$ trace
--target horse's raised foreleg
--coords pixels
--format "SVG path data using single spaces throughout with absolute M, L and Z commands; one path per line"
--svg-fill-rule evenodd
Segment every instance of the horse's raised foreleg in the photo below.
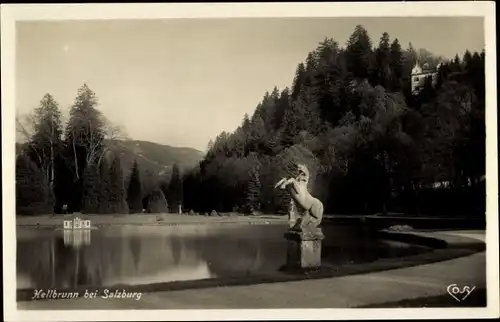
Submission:
M 275 188 L 286 189 L 287 189 L 290 184 L 295 184 L 296 182 L 297 181 L 293 178 L 288 178 L 290 179 L 284 178 L 283 177 L 275 186 Z
M 283 178 L 279 181 L 276 183 L 275 188 L 277 188 L 281 186 L 287 179 L 286 177 L 284 178 Z

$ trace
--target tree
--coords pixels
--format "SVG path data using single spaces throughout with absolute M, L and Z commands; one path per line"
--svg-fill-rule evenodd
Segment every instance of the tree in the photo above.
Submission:
M 251 122 L 247 136 L 247 142 L 245 151 L 245 155 L 247 155 L 251 152 L 263 153 L 267 152 L 267 146 L 268 138 L 266 129 L 264 121 L 261 117 L 257 115 Z
M 102 158 L 100 164 L 98 165 L 99 171 L 99 201 L 98 214 L 108 214 L 112 213 L 110 202 L 111 198 L 111 184 L 110 169 L 109 164 L 107 158 Z
M 75 177 L 79 179 L 83 170 L 87 164 L 100 163 L 103 157 L 108 150 L 105 144 L 105 140 L 113 140 L 117 138 L 121 135 L 119 128 L 112 125 L 97 108 L 98 104 L 98 100 L 96 94 L 85 84 L 78 90 L 78 94 L 70 111 L 70 116 L 66 128 L 65 142 L 71 153 L 71 161 L 74 169 Z
M 291 99 L 288 88 L 285 88 L 280 94 L 278 98 L 276 98 L 275 103 L 274 118 L 273 129 L 275 133 L 278 130 L 282 123 L 286 112 L 289 108 Z
M 16 213 L 20 215 L 33 215 L 52 214 L 54 210 L 53 201 L 53 197 L 45 176 L 42 172 L 28 156 L 22 154 L 18 156 L 16 163 Z
M 166 213 L 167 211 L 167 202 L 163 193 L 161 189 L 154 189 L 150 194 L 148 198 L 147 211 L 149 213 Z
M 296 102 L 291 104 L 291 107 L 285 113 L 281 134 L 281 146 L 285 147 L 289 147 L 293 145 L 296 136 L 302 131 L 307 129 L 307 120 L 306 113 L 305 109 L 303 105 Z
M 261 118 L 264 122 L 264 126 L 267 133 L 271 135 L 275 132 L 278 127 L 281 120 L 280 113 L 276 110 L 278 107 L 277 101 L 278 102 L 280 96 L 280 92 L 276 86 L 270 94 L 267 91 L 262 101 L 258 106 L 254 113 L 252 117 L 252 122 L 257 118 Z
M 349 82 L 345 54 L 339 47 L 338 43 L 332 39 L 327 38 L 318 46 L 318 62 L 317 67 L 313 74 L 313 79 L 312 86 L 302 89 L 298 99 L 307 111 L 307 118 L 310 120 L 307 129 L 308 132 L 316 134 L 321 130 L 320 126 L 325 120 L 332 124 L 336 124 L 348 108 L 346 103 L 346 84 Z
M 183 198 L 183 194 L 182 179 L 179 167 L 177 164 L 174 164 L 172 170 L 172 174 L 168 189 L 169 193 L 168 194 L 168 199 L 170 206 L 171 204 L 171 209 L 172 213 L 177 213 L 179 210 L 179 205 L 182 205 Z
M 108 200 L 110 207 L 111 213 L 122 214 L 127 214 L 129 211 L 126 199 L 124 184 L 123 173 L 121 166 L 120 158 L 116 155 L 111 163 L 110 172 L 109 198 Z
M 305 82 L 306 73 L 306 69 L 305 68 L 304 63 L 299 63 L 296 70 L 295 77 L 293 82 L 292 89 L 291 99 L 294 100 L 298 97 L 299 93 Z
M 103 156 L 103 144 L 105 136 L 104 131 L 104 122 L 102 118 L 101 112 L 96 109 L 98 104 L 97 98 L 94 92 L 85 84 L 78 90 L 78 94 L 70 111 L 70 116 L 66 128 L 66 144 L 72 153 L 72 158 L 71 160 L 76 179 L 80 179 L 83 171 L 86 165 L 96 162 Z
M 131 173 L 127 191 L 127 201 L 130 213 L 142 213 L 143 208 L 142 199 L 142 193 L 140 175 L 138 165 L 136 160 L 134 160 Z
M 242 124 L 242 131 L 247 134 L 250 127 L 250 121 L 249 117 L 247 113 L 245 113 L 244 116 Z
M 367 31 L 363 26 L 357 25 L 352 35 L 349 37 L 346 48 L 346 58 L 348 70 L 352 73 L 355 78 L 362 79 L 367 79 L 372 71 L 373 65 L 373 60 L 372 43 Z
M 120 129 L 112 125 L 97 108 L 98 104 L 98 100 L 95 93 L 85 84 L 78 90 L 78 94 L 70 110 L 69 120 L 66 125 L 65 136 L 65 144 L 66 148 L 64 156 L 68 166 L 73 172 L 73 184 L 77 186 L 81 185 L 82 175 L 87 165 L 100 164 L 108 149 L 105 143 L 107 141 L 116 139 L 120 134 Z M 78 210 L 81 196 L 77 196 L 73 198 L 76 204 L 70 206 L 75 210 Z M 79 189 L 75 189 L 76 194 Z
M 247 184 L 246 193 L 246 208 L 250 214 L 260 210 L 260 194 L 261 186 L 259 178 L 259 170 L 257 166 L 253 166 L 249 174 L 250 178 Z
M 468 70 L 472 64 L 472 55 L 470 51 L 468 50 L 466 50 L 463 57 L 463 61 L 465 69 Z
M 100 195 L 101 191 L 99 173 L 99 167 L 95 164 L 89 164 L 86 168 L 84 172 L 83 178 L 82 205 L 82 213 L 91 214 L 95 214 L 99 213 L 99 208 L 100 202 L 104 202 L 103 201 Z
M 391 78 L 392 78 L 390 65 L 391 61 L 391 48 L 390 39 L 388 33 L 384 32 L 380 40 L 378 47 L 375 52 L 377 67 L 376 72 L 374 76 L 374 83 L 380 85 L 385 88 L 389 88 Z
M 414 45 L 410 42 L 408 47 L 404 54 L 404 66 L 405 66 L 404 70 L 405 74 L 409 74 L 411 70 L 415 65 L 419 58 L 417 52 L 413 46 Z
M 462 72 L 462 63 L 460 58 L 458 54 L 456 54 L 454 58 L 450 63 L 450 68 L 452 73 L 458 73 Z
M 388 89 L 394 92 L 398 92 L 402 90 L 402 82 L 403 78 L 404 66 L 403 55 L 401 47 L 397 38 L 391 43 L 390 52 L 390 61 L 391 75 L 390 84 Z
M 197 208 L 201 211 L 234 211 L 244 207 L 274 213 L 287 213 L 290 205 L 289 195 L 284 191 L 274 189 L 275 183 L 284 176 L 292 176 L 296 162 L 305 163 L 311 172 L 310 188 L 314 196 L 325 202 L 325 212 L 364 213 L 395 211 L 433 213 L 481 212 L 484 207 L 484 196 L 480 198 L 484 184 L 485 125 L 484 118 L 485 98 L 484 53 L 465 53 L 463 59 L 457 58 L 447 62 L 425 50 L 413 48 L 411 42 L 408 49 L 403 51 L 397 38 L 391 42 L 388 34 L 384 32 L 376 49 L 372 49 L 370 38 L 362 26 L 357 26 L 344 50 L 332 39 L 327 38 L 308 54 L 304 63 L 299 63 L 290 90 L 266 92 L 251 117 L 245 116 L 241 125 L 232 133 L 224 132 L 217 136 L 198 169 L 185 176 L 183 190 L 190 208 Z M 426 62 L 431 69 L 441 62 L 436 83 L 429 77 L 419 95 L 412 95 L 410 78 L 412 69 L 418 59 L 423 68 Z M 446 188 L 434 189 L 436 182 L 445 184 Z M 461 202 L 452 202 L 453 197 Z
M 42 99 L 39 106 L 35 109 L 33 113 L 29 115 L 25 118 L 25 125 L 17 117 L 16 122 L 17 130 L 27 142 L 27 152 L 30 157 L 41 170 L 45 176 L 53 194 L 54 192 L 55 164 L 56 156 L 61 152 L 62 144 L 61 136 L 62 132 L 61 114 L 58 104 L 52 95 L 47 93 Z

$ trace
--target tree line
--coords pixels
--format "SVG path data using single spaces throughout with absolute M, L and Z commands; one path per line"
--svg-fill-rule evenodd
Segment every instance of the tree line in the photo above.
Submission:
M 184 176 L 184 202 L 186 207 L 201 211 L 232 211 L 282 213 L 287 211 L 288 198 L 272 188 L 283 175 L 291 174 L 295 162 L 305 163 L 311 171 L 310 190 L 324 202 L 326 213 L 357 213 L 396 212 L 453 215 L 485 215 L 485 88 L 484 53 L 466 51 L 462 58 L 458 54 L 452 59 L 439 58 L 425 50 L 415 50 L 411 44 L 404 51 L 397 38 L 391 41 L 389 34 L 384 33 L 375 47 L 365 28 L 358 25 L 343 48 L 333 39 L 327 38 L 299 64 L 291 87 L 267 92 L 251 116 L 245 115 L 241 124 L 233 133 L 223 132 L 209 143 L 207 155 L 199 165 Z M 417 61 L 437 70 L 435 82 L 428 76 L 420 92 L 411 93 L 411 71 Z
M 245 212 L 286 213 L 289 203 L 288 195 L 274 189 L 274 184 L 284 175 L 292 175 L 296 162 L 305 163 L 311 172 L 310 189 L 324 204 L 326 213 L 368 213 L 393 211 L 418 214 L 485 215 L 485 53 L 466 51 L 461 58 L 458 54 L 452 59 L 439 58 L 424 49 L 416 50 L 411 44 L 404 50 L 399 42 L 384 32 L 375 46 L 364 27 L 357 26 L 343 48 L 333 38 L 327 38 L 298 65 L 290 88 L 275 88 L 265 94 L 252 115 L 244 115 L 241 125 L 233 133 L 223 132 L 208 144 L 207 154 L 197 167 L 183 173 L 174 164 L 171 179 L 165 182 L 143 175 L 135 162 L 130 177 L 124 178 L 119 159 L 109 148 L 109 144 L 119 133 L 97 108 L 97 96 L 85 85 L 81 87 L 72 107 L 68 121 L 63 125 L 57 101 L 48 93 L 43 99 L 26 126 L 18 122 L 18 130 L 28 139 L 17 159 L 16 172 L 16 197 L 18 214 L 28 214 L 59 212 L 66 204 L 69 212 L 80 211 L 90 213 L 121 213 L 178 211 L 178 207 L 199 212 Z M 411 71 L 417 61 L 437 71 L 437 78 L 428 77 L 419 93 L 411 93 Z
M 91 214 L 113 214 L 142 213 L 143 209 L 151 213 L 175 211 L 179 208 L 168 208 L 169 200 L 176 207 L 180 203 L 181 175 L 178 166 L 174 164 L 170 184 L 150 182 L 156 180 L 148 176 L 142 177 L 138 164 L 134 161 L 129 177 L 125 178 L 120 158 L 111 148 L 113 141 L 121 138 L 121 130 L 114 126 L 98 109 L 98 100 L 96 95 L 85 83 L 79 90 L 73 104 L 70 108 L 68 121 L 63 123 L 59 105 L 51 94 L 45 94 L 38 107 L 28 117 L 16 119 L 17 131 L 25 141 L 17 152 L 16 165 L 16 212 L 21 215 L 47 214 L 67 212 L 81 212 Z

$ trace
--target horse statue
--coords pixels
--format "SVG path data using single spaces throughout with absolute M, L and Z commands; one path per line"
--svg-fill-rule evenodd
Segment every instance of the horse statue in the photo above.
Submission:
M 289 216 L 289 229 L 296 231 L 315 232 L 317 227 L 321 222 L 324 210 L 322 202 L 311 195 L 307 188 L 307 185 L 309 181 L 309 172 L 306 166 L 302 164 L 296 164 L 296 177 L 287 178 L 287 177 L 281 179 L 274 187 L 287 190 L 291 197 Z

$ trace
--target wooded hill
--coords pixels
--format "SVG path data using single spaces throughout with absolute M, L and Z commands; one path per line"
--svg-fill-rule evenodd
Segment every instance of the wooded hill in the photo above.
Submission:
M 266 93 L 252 115 L 245 115 L 240 127 L 233 133 L 223 132 L 211 143 L 207 155 L 197 168 L 186 175 L 184 182 L 184 202 L 186 207 L 201 211 L 227 211 L 236 210 L 286 213 L 288 205 L 287 196 L 275 192 L 274 185 L 281 177 L 292 174 L 291 165 L 298 162 L 305 163 L 311 171 L 311 191 L 325 203 L 325 213 L 371 213 L 391 211 L 446 215 L 484 215 L 485 205 L 485 88 L 484 51 L 472 53 L 466 50 L 450 59 L 435 56 L 425 50 L 416 50 L 411 44 L 403 50 L 399 41 L 384 33 L 375 45 L 363 26 L 357 26 L 344 47 L 331 38 L 326 38 L 298 64 L 290 88 L 275 88 Z M 441 62 L 434 87 L 431 79 L 427 78 L 422 90 L 416 95 L 412 95 L 410 77 L 417 60 L 433 69 Z

